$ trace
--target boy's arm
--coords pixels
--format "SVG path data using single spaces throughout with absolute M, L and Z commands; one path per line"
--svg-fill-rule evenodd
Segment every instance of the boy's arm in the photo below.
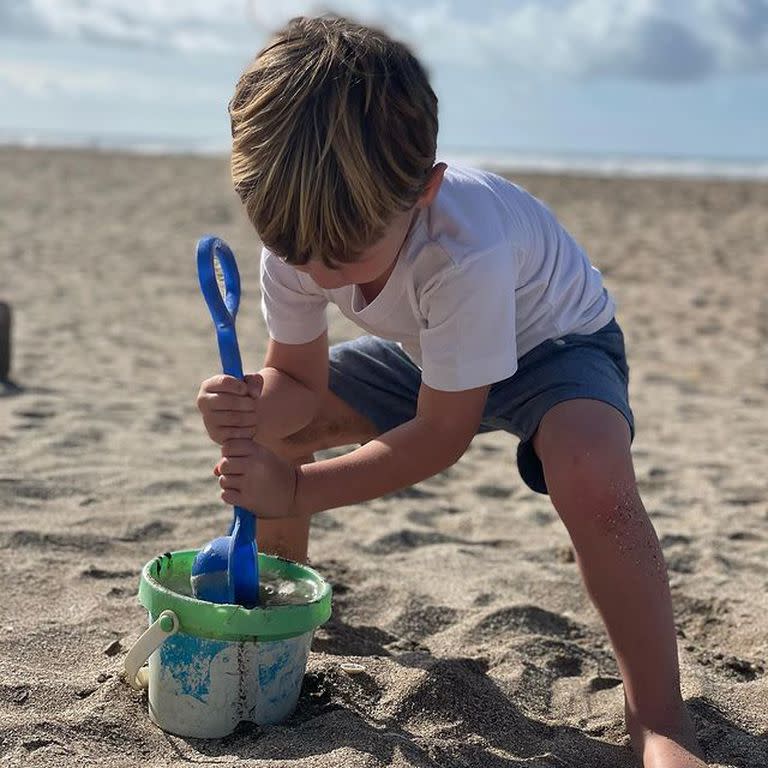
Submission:
M 477 431 L 490 386 L 455 392 L 439 391 L 422 384 L 415 418 L 383 434 L 348 454 L 297 468 L 297 483 L 295 495 L 295 513 L 303 515 L 369 500 L 408 486 L 434 475 L 456 462 L 466 450 Z
M 225 375 L 214 376 L 203 382 L 197 396 L 197 405 L 209 436 L 216 442 L 222 444 L 233 439 L 246 439 L 269 445 L 300 430 L 312 420 L 328 387 L 328 364 L 327 334 L 323 332 L 311 342 L 292 345 L 282 344 L 270 339 L 264 368 L 255 375 L 250 373 L 244 381 Z
M 307 344 L 288 345 L 270 339 L 265 357 L 264 368 L 258 373 L 263 377 L 264 383 L 258 402 L 258 423 L 254 430 L 253 439 L 257 442 L 277 439 L 293 434 L 311 422 L 316 412 L 318 404 L 328 388 L 328 348 L 327 331 Z

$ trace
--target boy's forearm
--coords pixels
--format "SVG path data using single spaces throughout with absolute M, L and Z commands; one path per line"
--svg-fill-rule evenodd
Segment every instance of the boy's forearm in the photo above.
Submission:
M 461 457 L 471 440 L 448 432 L 443 433 L 431 423 L 418 417 L 380 436 L 348 454 L 330 459 L 303 465 L 297 469 L 298 477 L 296 496 L 297 507 L 302 515 L 370 500 L 406 487 L 432 476 L 452 465 Z
M 278 369 L 267 367 L 258 372 L 265 379 L 259 402 L 259 423 L 255 430 L 254 440 L 269 442 L 295 433 L 311 422 L 318 407 L 319 395 L 315 392 Z

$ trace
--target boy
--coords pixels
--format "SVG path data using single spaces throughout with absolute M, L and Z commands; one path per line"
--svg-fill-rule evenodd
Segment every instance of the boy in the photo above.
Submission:
M 319 511 L 372 499 L 428 478 L 458 461 L 477 432 L 498 428 L 519 435 L 518 466 L 527 485 L 550 496 L 571 537 L 586 586 L 606 625 L 623 676 L 628 730 L 644 766 L 703 766 L 681 695 L 670 594 L 660 546 L 637 492 L 630 452 L 633 424 L 627 393 L 628 370 L 613 301 L 582 250 L 542 204 L 520 188 L 492 174 L 435 164 L 438 103 L 423 69 L 408 49 L 379 31 L 336 17 L 294 19 L 272 39 L 239 81 L 231 103 L 233 183 L 262 242 L 262 305 L 270 336 L 263 370 L 242 382 L 218 375 L 202 383 L 197 402 L 210 436 L 223 447 L 216 469 L 225 502 L 246 507 L 260 517 L 260 547 L 297 560 L 306 560 L 310 515 Z M 329 301 L 371 335 L 328 349 L 325 308 Z M 360 447 L 345 455 L 314 463 L 311 455 L 318 449 L 359 443 Z

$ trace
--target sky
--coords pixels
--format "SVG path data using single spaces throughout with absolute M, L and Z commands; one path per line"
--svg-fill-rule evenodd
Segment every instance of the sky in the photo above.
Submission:
M 226 151 L 229 131 L 226 107 L 238 75 L 274 30 L 292 16 L 330 10 L 381 26 L 411 46 L 426 65 L 440 103 L 440 147 L 444 151 L 513 152 L 768 160 L 768 0 L 339 0 L 321 5 L 293 0 L 0 0 L 0 139 L 37 139 L 52 142 L 140 143 Z

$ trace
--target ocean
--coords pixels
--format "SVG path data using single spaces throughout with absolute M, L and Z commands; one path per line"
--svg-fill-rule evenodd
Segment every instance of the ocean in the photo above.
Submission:
M 441 147 L 438 151 L 438 159 L 450 163 L 490 169 L 498 169 L 557 174 L 579 174 L 627 177 L 668 177 L 758 180 L 768 180 L 768 158 L 721 158 L 686 156 L 656 156 L 608 153 L 583 154 L 579 153 L 517 151 L 510 149 Z M 155 155 L 176 154 L 188 154 L 208 156 L 225 155 L 228 151 L 226 144 L 210 139 L 192 140 L 188 138 L 133 136 L 74 136 L 6 135 L 0 134 L 0 146 L 17 146 L 25 148 L 68 148 L 110 152 L 123 152 Z

